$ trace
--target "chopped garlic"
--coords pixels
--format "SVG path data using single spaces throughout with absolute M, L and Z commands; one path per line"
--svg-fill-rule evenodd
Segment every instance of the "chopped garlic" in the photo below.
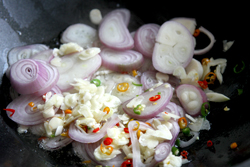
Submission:
M 83 50 L 83 48 L 79 45 L 77 43 L 69 42 L 70 43 L 62 44 L 59 49 L 59 54 L 62 55 L 60 56 L 69 54 L 79 52 Z
M 226 106 L 224 109 L 224 111 L 229 111 L 231 109 Z
M 51 130 L 53 130 L 57 129 L 58 126 L 63 126 L 63 120 L 57 117 L 53 117 L 49 122 L 49 126 Z
M 81 53 L 78 53 L 79 58 L 82 60 L 86 60 L 91 58 L 95 56 L 101 52 L 100 48 L 94 47 L 90 48 L 89 48 L 80 52 Z
M 235 41 L 230 41 L 224 40 L 222 41 L 223 43 L 223 51 L 225 52 L 229 49 L 230 49 L 234 42 Z
M 102 17 L 101 13 L 99 9 L 92 9 L 90 12 L 89 16 L 92 23 L 97 25 L 100 24 L 101 20 L 102 22 Z

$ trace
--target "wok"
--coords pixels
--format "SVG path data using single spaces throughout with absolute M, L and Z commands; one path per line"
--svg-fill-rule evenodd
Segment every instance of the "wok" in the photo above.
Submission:
M 103 15 L 112 10 L 118 8 L 128 8 L 131 12 L 131 20 L 129 26 L 130 31 L 133 31 L 141 25 L 145 23 L 155 23 L 160 25 L 171 18 L 178 17 L 187 17 L 196 18 L 197 24 L 204 27 L 214 34 L 216 41 L 214 47 L 204 55 L 194 57 L 199 60 L 205 57 L 224 58 L 228 60 L 226 69 L 223 75 L 224 81 L 222 85 L 217 84 L 213 86 L 213 90 L 230 97 L 230 101 L 219 103 L 211 103 L 211 111 L 207 118 L 211 124 L 211 131 L 200 131 L 200 138 L 192 145 L 186 148 L 189 153 L 188 158 L 191 162 L 182 166 L 208 166 L 250 166 L 250 131 L 249 133 L 250 123 L 248 113 L 248 107 L 249 81 L 250 77 L 249 70 L 249 65 L 246 55 L 246 51 L 243 46 L 245 42 L 238 37 L 244 35 L 236 21 L 240 24 L 240 19 L 246 16 L 233 4 L 224 4 L 220 6 L 190 2 L 186 4 L 179 2 L 151 1 L 135 2 L 124 0 L 56 0 L 52 1 L 46 0 L 0 0 L 0 84 L 1 82 L 0 97 L 1 114 L 0 121 L 0 166 L 35 166 L 39 167 L 48 166 L 82 166 L 80 159 L 73 154 L 72 149 L 70 145 L 58 151 L 51 152 L 41 149 L 31 134 L 23 134 L 19 135 L 17 132 L 17 125 L 8 118 L 5 111 L 1 110 L 10 102 L 9 90 L 10 84 L 4 73 L 8 66 L 6 56 L 9 50 L 14 47 L 29 44 L 41 43 L 49 45 L 52 48 L 59 46 L 60 33 L 70 25 L 76 23 L 84 23 L 96 28 L 89 20 L 89 13 L 91 9 L 96 8 L 100 9 Z M 232 47 L 227 52 L 223 52 L 222 40 L 235 41 Z M 210 41 L 205 37 L 201 37 L 196 46 L 201 48 L 207 45 Z M 245 63 L 245 69 L 239 74 L 234 73 L 233 69 L 236 65 L 241 66 L 243 60 Z M 207 148 L 206 143 L 208 140 L 212 140 L 215 145 L 211 149 Z M 232 142 L 237 142 L 238 147 L 235 151 L 229 147 Z M 243 94 L 238 95 L 238 89 L 243 89 Z M 231 109 L 228 111 L 223 111 L 226 106 Z

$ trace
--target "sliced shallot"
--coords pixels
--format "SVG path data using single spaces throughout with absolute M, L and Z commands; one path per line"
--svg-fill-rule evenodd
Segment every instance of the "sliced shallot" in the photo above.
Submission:
M 209 37 L 210 41 L 210 44 L 206 47 L 202 49 L 194 50 L 194 55 L 202 55 L 206 53 L 211 50 L 216 40 L 215 39 L 213 34 L 203 27 L 202 26 L 199 28 L 200 32 L 201 32 L 205 34 Z
M 136 32 L 134 36 L 135 48 L 135 49 L 141 53 L 145 56 L 149 58 L 152 58 L 152 55 L 154 47 L 155 42 L 155 38 L 159 30 L 160 26 L 158 24 L 148 23 L 150 24 L 145 24 L 139 28 Z
M 79 129 L 78 129 L 74 123 L 72 123 L 70 124 L 69 133 L 70 138 L 71 138 L 76 141 L 83 143 L 92 143 L 96 142 L 105 136 L 107 132 L 107 128 L 111 128 L 112 127 L 117 123 L 120 121 L 120 120 L 116 114 L 114 114 L 104 125 L 104 126 L 100 128 L 100 130 L 96 133 L 90 133 L 83 132 Z
M 156 78 L 156 71 L 147 71 L 143 73 L 141 77 L 141 82 L 143 85 L 143 90 L 146 90 L 153 87 L 154 85 L 158 83 L 157 79 Z
M 70 139 L 72 138 L 66 137 L 59 135 L 60 136 L 55 136 L 57 137 L 43 139 L 40 144 L 40 147 L 44 148 L 43 149 L 51 151 L 61 149 L 61 148 L 66 146 L 72 142 L 74 140 Z
M 160 86 L 156 87 L 153 91 L 150 91 L 143 93 L 137 97 L 134 98 L 123 103 L 122 106 L 125 113 L 134 118 L 141 119 L 146 119 L 151 118 L 155 116 L 164 110 L 164 109 L 169 102 L 172 97 L 173 93 L 173 91 L 171 85 L 167 83 L 165 83 Z M 135 108 L 138 105 L 145 105 L 145 107 L 144 109 L 139 115 L 134 112 Z M 150 101 L 150 99 L 154 99 L 154 100 Z M 160 91 L 160 95 L 158 94 Z M 157 99 L 156 101 L 155 98 Z
M 105 48 L 101 51 L 100 55 L 102 58 L 102 65 L 107 68 L 114 71 L 119 72 L 130 72 L 133 70 L 138 70 L 142 65 L 144 61 L 144 59 L 141 53 L 138 52 L 133 50 L 119 51 L 113 50 L 109 48 Z
M 42 60 L 48 63 L 54 58 L 53 51 L 52 49 L 47 49 L 49 50 L 45 50 L 35 54 L 30 57 L 32 59 Z
M 18 60 L 23 59 L 27 59 L 38 53 L 42 51 L 50 49 L 49 48 L 49 47 L 43 44 L 32 44 L 34 45 L 29 45 L 16 47 L 10 50 L 8 54 L 8 61 L 9 65 L 11 65 L 18 61 Z
M 6 111 L 7 114 L 10 119 L 19 124 L 26 125 L 34 125 L 42 123 L 45 121 L 42 111 L 41 112 L 38 108 L 34 110 L 32 106 L 31 108 L 28 104 L 31 102 L 35 103 L 34 104 L 34 106 L 37 106 L 39 104 L 44 104 L 44 102 L 41 96 L 27 95 L 22 95 L 16 98 L 10 103 L 8 105 L 6 108 L 7 109 L 11 109 L 15 110 L 14 114 L 11 116 L 10 117 L 11 112 L 10 111 Z
M 103 19 L 99 27 L 99 37 L 101 42 L 106 46 L 113 49 L 118 50 L 128 50 L 133 48 L 134 46 L 134 41 L 128 30 L 127 25 L 130 18 L 130 12 L 126 9 L 117 9 L 108 13 Z M 129 12 L 129 18 L 128 15 L 127 15 Z
M 23 94 L 34 94 L 38 96 L 42 95 L 47 92 L 53 87 L 55 86 L 57 82 L 59 77 L 57 69 L 53 67 L 49 64 L 44 61 L 40 60 L 25 59 L 21 59 L 12 65 L 10 71 L 10 81 L 12 86 L 18 93 Z
M 74 87 L 70 84 L 74 82 L 74 78 L 79 78 L 84 79 L 91 76 L 94 72 L 96 72 L 101 65 L 101 57 L 98 55 L 86 60 L 81 60 L 78 55 L 78 53 L 76 53 L 72 55 L 66 55 L 61 58 L 61 66 L 58 66 L 56 67 L 59 73 L 59 79 L 57 83 L 57 86 L 63 91 L 67 91 Z
M 201 112 L 200 112 L 202 104 L 205 102 L 207 102 L 207 98 L 205 93 L 199 88 L 195 86 L 187 84 L 182 84 L 176 88 L 176 93 L 179 100 L 187 114 L 188 114 L 192 116 L 196 116 L 200 115 Z
M 92 46 L 92 43 L 97 40 L 98 36 L 97 35 L 97 31 L 93 28 L 85 24 L 79 23 L 71 25 L 63 32 L 61 39 L 62 44 L 63 43 L 67 43 L 71 42 L 76 43 L 84 48 L 88 48 L 88 47 Z
M 181 24 L 174 21 L 166 21 L 160 28 L 156 38 L 156 42 L 154 48 L 152 60 L 154 65 L 155 69 L 163 73 L 165 73 L 172 74 L 175 68 L 179 66 L 186 67 L 192 59 L 194 50 L 194 45 L 193 38 L 189 31 L 182 25 Z

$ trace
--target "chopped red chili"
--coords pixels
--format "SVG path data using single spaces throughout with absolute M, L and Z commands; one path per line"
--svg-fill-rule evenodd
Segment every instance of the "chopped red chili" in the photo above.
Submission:
M 110 145 L 113 141 L 113 139 L 109 137 L 108 137 L 104 139 L 103 143 L 106 145 Z
M 210 140 L 208 140 L 207 143 L 207 147 L 212 147 L 213 146 L 213 142 Z
M 133 163 L 132 159 L 128 159 L 122 163 L 121 166 L 122 167 L 133 167 L 133 164 L 132 161 Z
M 124 128 L 124 132 L 126 133 L 130 133 L 129 132 L 128 128 Z
M 3 110 L 11 112 L 10 117 L 12 117 L 15 112 L 15 110 L 13 109 L 7 109 L 9 108 Z
M 205 80 L 201 81 L 198 81 L 198 84 L 204 89 L 208 88 L 208 82 Z
M 156 101 L 160 99 L 161 97 L 161 95 L 157 95 L 150 97 L 149 100 L 152 101 Z
M 97 133 L 100 129 L 99 127 L 95 129 L 94 128 L 93 133 Z
M 180 154 L 182 155 L 183 159 L 187 159 L 187 155 L 188 155 L 187 151 L 183 150 Z

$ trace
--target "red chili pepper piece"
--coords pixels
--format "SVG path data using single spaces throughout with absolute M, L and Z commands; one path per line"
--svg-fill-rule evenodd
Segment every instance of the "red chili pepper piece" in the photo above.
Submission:
M 15 110 L 13 109 L 7 109 L 9 108 L 3 110 L 11 112 L 10 117 L 12 117 L 15 112 Z
M 130 133 L 129 132 L 128 128 L 124 128 L 124 132 L 126 133 Z
M 102 142 L 106 145 L 110 145 L 113 141 L 113 139 L 109 137 L 105 138 L 106 139 Z
M 210 147 L 214 146 L 213 145 L 213 142 L 210 140 L 207 141 L 207 146 Z
M 198 81 L 198 84 L 204 89 L 208 88 L 208 82 L 205 80 L 201 81 Z
M 187 159 L 187 155 L 188 155 L 187 151 L 183 150 L 180 154 L 182 155 L 183 159 Z
M 115 125 L 118 126 L 119 126 L 119 122 Z
M 160 99 L 162 97 L 160 95 L 156 95 L 151 97 L 148 99 L 151 101 L 156 101 Z
M 122 163 L 121 166 L 122 167 L 133 167 L 132 159 L 128 159 Z
M 99 127 L 95 129 L 94 128 L 93 133 L 99 132 L 98 131 L 101 129 Z

